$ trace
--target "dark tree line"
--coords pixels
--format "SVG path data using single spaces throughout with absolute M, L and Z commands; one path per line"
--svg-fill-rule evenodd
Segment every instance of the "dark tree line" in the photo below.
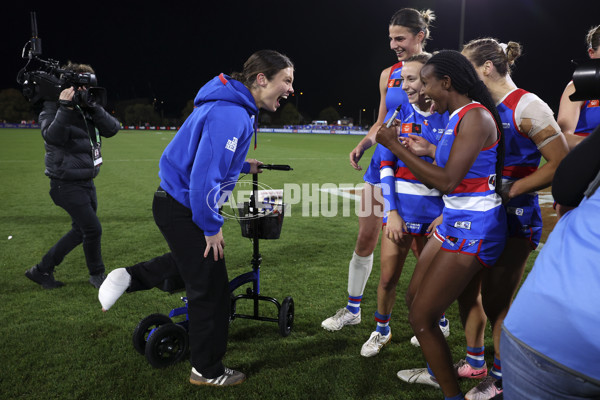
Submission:
M 193 100 L 189 100 L 178 116 L 166 116 L 161 104 L 157 104 L 155 100 L 144 98 L 120 101 L 106 107 L 123 125 L 180 125 L 193 110 Z M 0 122 L 18 123 L 25 120 L 29 121 L 38 119 L 39 108 L 28 102 L 20 91 L 16 89 L 11 88 L 0 90 Z M 288 102 L 275 113 L 262 111 L 259 116 L 259 123 L 264 126 L 276 126 L 306 124 L 313 120 L 310 116 L 299 112 L 294 103 Z M 321 111 L 316 119 L 323 120 L 333 123 L 340 119 L 340 115 L 335 107 L 331 106 Z

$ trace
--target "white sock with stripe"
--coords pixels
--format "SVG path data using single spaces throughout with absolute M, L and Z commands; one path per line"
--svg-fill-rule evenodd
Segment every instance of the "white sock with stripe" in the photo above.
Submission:
M 366 284 L 371 272 L 373 264 L 373 253 L 365 257 L 360 256 L 354 252 L 349 264 L 348 287 L 349 300 L 347 309 L 356 314 L 360 309 L 360 304 Z

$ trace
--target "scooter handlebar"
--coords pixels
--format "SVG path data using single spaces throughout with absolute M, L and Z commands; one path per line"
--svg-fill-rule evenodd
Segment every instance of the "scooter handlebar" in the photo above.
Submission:
M 294 170 L 289 165 L 277 164 L 263 164 L 257 167 L 261 169 L 274 170 L 287 171 Z

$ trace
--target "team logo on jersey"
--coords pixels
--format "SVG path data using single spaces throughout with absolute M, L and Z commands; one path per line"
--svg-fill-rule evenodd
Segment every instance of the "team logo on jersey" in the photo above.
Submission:
M 412 123 L 402 123 L 401 126 L 401 133 L 405 134 L 412 133 L 420 133 L 422 132 L 420 124 Z
M 456 221 L 454 225 L 455 228 L 471 230 L 471 221 Z
M 523 216 L 524 214 L 524 210 L 523 208 L 511 207 L 507 207 L 507 212 L 511 214 L 519 216 Z
M 596 107 L 600 107 L 600 100 L 590 100 L 588 103 L 587 107 L 590 108 Z
M 490 190 L 495 190 L 496 182 L 496 174 L 492 174 L 494 175 L 490 175 L 488 179 L 488 185 Z
M 402 86 L 402 79 L 389 79 L 388 82 L 388 88 L 393 88 L 393 87 L 397 88 Z
M 231 151 L 234 152 L 236 151 L 238 141 L 237 137 L 235 137 L 231 140 L 228 140 L 225 147 L 226 149 Z
M 445 242 L 451 246 L 457 245 L 458 239 L 459 238 L 448 236 L 445 237 Z

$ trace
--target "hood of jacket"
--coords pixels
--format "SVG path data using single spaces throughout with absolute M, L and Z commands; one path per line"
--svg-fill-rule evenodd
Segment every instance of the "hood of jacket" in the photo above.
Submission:
M 250 115 L 258 115 L 258 108 L 254 99 L 249 89 L 240 82 L 222 73 L 218 76 L 214 78 L 201 88 L 197 94 L 194 101 L 194 106 L 198 107 L 204 103 L 215 101 L 228 101 L 239 105 L 245 108 Z

